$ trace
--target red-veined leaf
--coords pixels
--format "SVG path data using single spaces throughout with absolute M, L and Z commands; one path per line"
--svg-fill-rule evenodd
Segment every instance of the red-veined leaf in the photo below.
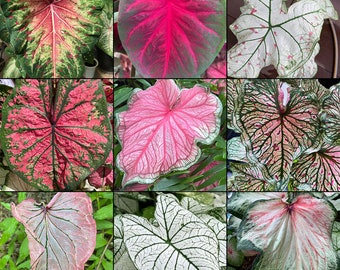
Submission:
M 316 270 L 323 269 L 327 270 L 337 269 L 337 261 L 335 252 L 332 245 L 331 235 L 332 225 L 336 216 L 335 208 L 326 200 L 315 198 L 307 194 L 302 194 L 293 199 L 291 203 L 287 201 L 287 196 L 278 199 L 262 200 L 256 202 L 249 208 L 245 217 L 241 224 L 238 234 L 238 248 L 240 249 L 261 251 L 263 253 L 253 269 L 260 270 L 275 269 L 279 270 L 294 269 L 307 269 Z
M 111 151 L 108 157 L 103 165 L 101 166 L 93 173 L 88 177 L 89 184 L 97 188 L 100 188 L 106 186 L 113 186 L 113 151 Z
M 318 151 L 301 157 L 297 163 L 293 165 L 292 173 L 296 181 L 297 181 L 301 184 L 308 183 L 314 190 L 321 191 L 340 191 L 340 146 L 333 146 L 325 145 Z
M 66 269 L 83 270 L 86 262 L 92 254 L 96 243 L 96 223 L 92 216 L 92 204 L 90 199 L 85 193 L 77 192 L 71 193 L 57 193 L 53 198 L 46 206 L 40 203 L 35 202 L 34 199 L 28 199 L 16 206 L 13 202 L 11 206 L 13 216 L 25 226 L 25 230 L 29 241 L 29 245 L 31 261 L 31 269 Z
M 17 86 L 10 97 L 3 106 L 3 125 L 1 131 L 1 142 L 10 168 L 25 181 L 35 187 L 47 190 L 71 190 L 75 188 L 92 172 L 104 163 L 112 147 L 112 134 L 111 125 L 107 116 L 107 107 L 104 93 L 99 80 L 82 80 L 78 81 L 68 80 L 59 80 L 56 87 L 53 81 L 47 80 L 40 81 L 36 80 L 24 80 L 16 82 Z
M 128 110 L 118 114 L 118 135 L 123 148 L 117 158 L 117 165 L 125 174 L 123 181 L 123 186 L 134 183 L 149 184 L 155 181 L 161 174 L 169 172 L 174 169 L 178 170 L 187 169 L 197 161 L 201 151 L 195 143 L 199 142 L 207 144 L 211 144 L 218 134 L 220 125 L 220 116 L 222 109 L 222 104 L 216 96 L 208 92 L 201 86 L 197 85 L 190 89 L 179 89 L 173 80 L 158 80 L 155 85 L 144 91 L 138 91 L 133 94 L 130 101 Z
M 20 68 L 31 78 L 53 78 L 58 77 L 73 78 L 82 77 L 84 68 L 82 54 L 92 49 L 98 38 L 101 32 L 101 25 L 100 16 L 102 5 L 101 1 L 92 0 L 86 1 L 82 1 L 78 0 L 74 1 L 64 0 L 44 1 L 40 0 L 36 1 L 23 1 L 16 0 L 8 2 L 7 10 L 10 15 L 7 19 L 11 29 L 11 34 L 13 42 L 12 49 L 16 55 L 17 63 L 20 63 Z
M 242 130 L 241 139 L 248 152 L 247 158 L 252 162 L 265 164 L 269 173 L 269 177 L 281 182 L 284 186 L 289 177 L 291 166 L 294 159 L 304 151 L 314 145 L 317 141 L 319 137 L 318 122 L 317 116 L 319 111 L 308 95 L 304 93 L 299 88 L 285 89 L 289 87 L 286 83 L 281 84 L 276 80 L 268 80 L 264 81 L 252 81 L 243 85 L 243 101 L 239 108 L 239 120 Z
M 225 2 L 220 0 L 196 1 L 168 0 L 160 0 L 156 1 L 148 0 L 121 0 L 119 6 L 118 28 L 121 41 L 130 58 L 137 70 L 143 77 L 160 78 L 199 77 L 209 66 L 213 61 L 225 42 L 226 28 L 225 9 Z

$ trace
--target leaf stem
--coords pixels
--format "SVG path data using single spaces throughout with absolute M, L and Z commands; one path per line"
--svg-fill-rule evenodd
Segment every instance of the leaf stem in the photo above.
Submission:
M 101 261 L 102 261 L 106 251 L 113 238 L 113 235 L 111 235 L 111 236 L 102 253 L 100 258 L 98 262 L 98 264 L 96 268 L 96 270 L 99 270 L 100 264 L 101 266 Z

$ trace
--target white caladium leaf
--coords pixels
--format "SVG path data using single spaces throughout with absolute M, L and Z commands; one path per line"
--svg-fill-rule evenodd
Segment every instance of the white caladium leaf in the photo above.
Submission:
M 296 197 L 290 202 L 287 201 L 287 196 L 281 198 L 262 201 L 257 201 L 247 212 L 238 232 L 238 249 L 253 250 L 263 252 L 260 257 L 254 268 L 256 270 L 264 270 L 317 269 L 332 270 L 337 268 L 336 254 L 332 246 L 331 233 L 333 223 L 337 212 L 329 202 L 323 199 L 315 198 L 308 194 L 303 194 Z
M 310 96 L 302 92 L 300 88 L 293 88 L 289 90 L 287 85 L 283 85 L 277 80 L 256 80 L 248 82 L 244 86 L 244 92 L 243 101 L 239 108 L 240 121 L 242 128 L 241 139 L 246 148 L 248 153 L 247 157 L 251 162 L 265 164 L 266 168 L 269 173 L 269 177 L 281 182 L 284 188 L 289 178 L 292 163 L 295 158 L 318 142 L 319 137 L 318 120 L 317 118 L 319 109 Z M 282 91 L 282 87 L 287 88 Z
M 287 9 L 285 1 L 279 0 L 246 0 L 246 5 L 241 8 L 242 15 L 229 27 L 237 37 L 238 42 L 233 48 L 228 51 L 228 75 L 234 77 L 245 77 L 249 78 L 258 77 L 261 69 L 266 66 L 274 65 L 280 77 L 313 77 L 318 69 L 314 59 L 319 51 L 319 41 L 324 19 L 329 18 L 337 19 L 337 14 L 330 1 L 301 0 L 293 4 Z
M 122 226 L 123 226 L 121 219 L 121 215 L 118 215 L 114 217 L 114 263 L 118 262 L 121 258 L 126 249 L 123 239 L 123 230 Z
M 277 190 L 279 189 L 278 182 L 274 179 L 270 179 L 266 170 L 266 166 L 262 167 L 251 164 L 247 164 L 231 163 L 231 169 L 233 173 L 232 180 L 231 182 L 228 178 L 228 184 L 230 181 L 232 186 L 231 190 L 244 191 L 264 191 Z
M 215 233 L 202 221 L 194 214 L 180 206 L 176 198 L 170 195 L 160 195 L 157 199 L 155 214 L 157 226 L 152 225 L 147 219 L 129 214 L 123 215 L 122 219 L 124 232 L 124 241 L 129 254 L 134 263 L 138 269 L 157 269 L 161 270 L 174 269 L 214 269 L 219 270 L 218 245 L 218 240 Z
M 240 132 L 240 129 L 237 127 L 240 125 L 239 123 L 237 111 L 238 106 L 240 102 L 240 98 L 242 101 L 243 84 L 244 80 L 227 79 L 227 124 L 228 128 L 232 129 L 237 132 Z
M 228 202 L 227 207 L 229 212 L 239 213 L 241 215 L 245 215 L 248 208 L 249 207 L 259 200 L 280 199 L 287 199 L 287 194 L 283 192 L 245 192 L 234 192 Z
M 232 160 L 246 162 L 249 160 L 246 157 L 246 149 L 242 143 L 240 137 L 235 137 L 227 141 L 227 146 L 228 160 Z
M 298 162 L 293 165 L 292 173 L 295 179 L 300 183 L 305 183 L 310 184 L 313 190 L 324 191 L 340 191 L 340 146 L 335 146 L 325 145 L 317 152 L 312 153 L 301 158 Z

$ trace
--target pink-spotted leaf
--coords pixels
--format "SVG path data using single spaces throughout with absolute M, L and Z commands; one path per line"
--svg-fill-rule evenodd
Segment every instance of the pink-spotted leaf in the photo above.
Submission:
M 313 0 L 297 1 L 287 9 L 285 1 L 279 0 L 247 0 L 242 8 L 242 15 L 229 27 L 238 38 L 238 43 L 228 51 L 228 75 L 233 77 L 244 78 L 253 78 L 258 76 L 262 68 L 270 65 L 274 65 L 280 77 L 313 77 L 318 69 L 314 59 L 319 51 L 319 41 L 324 19 L 329 18 L 337 19 L 338 15 L 330 1 L 317 1 Z
M 326 270 L 337 269 L 337 261 L 336 254 L 333 248 L 331 237 L 332 225 L 337 213 L 334 207 L 326 200 L 315 198 L 308 194 L 302 194 L 294 198 L 290 203 L 287 196 L 277 199 L 261 200 L 257 201 L 249 208 L 245 217 L 241 224 L 238 233 L 238 249 L 247 250 L 253 250 L 262 252 L 261 256 L 254 267 L 254 270 L 266 270 L 275 269 L 279 270 L 298 269 L 324 269 Z
M 153 183 L 161 174 L 176 170 L 187 169 L 197 161 L 201 152 L 196 143 L 211 144 L 219 132 L 222 105 L 219 99 L 213 94 L 209 93 L 201 86 L 197 85 L 190 89 L 179 89 L 173 80 L 158 80 L 155 85 L 144 91 L 138 91 L 133 94 L 129 103 L 129 109 L 117 115 L 118 123 L 118 135 L 123 148 L 117 158 L 117 165 L 124 173 L 123 186 L 136 183 L 145 184 Z
M 192 1 L 172 0 L 121 0 L 119 6 L 118 28 L 121 41 L 130 58 L 137 70 L 143 77 L 160 78 L 199 77 L 209 66 L 214 60 L 225 42 L 226 30 L 226 23 L 225 1 L 219 0 Z
M 254 81 L 244 84 L 243 89 L 243 100 L 238 109 L 240 126 L 242 131 L 241 136 L 242 144 L 247 148 L 247 157 L 251 162 L 265 164 L 268 172 L 268 178 L 280 181 L 284 184 L 288 181 L 293 160 L 307 149 L 313 148 L 318 141 L 319 136 L 318 123 L 318 107 L 307 94 L 303 93 L 301 89 L 291 87 L 286 83 L 281 83 L 276 80 L 268 80 L 266 81 Z
M 297 163 L 293 164 L 292 173 L 296 181 L 297 181 L 301 184 L 307 184 L 312 187 L 313 190 L 324 191 L 340 191 L 340 146 L 331 146 L 326 144 L 318 151 L 301 157 Z
M 112 129 L 107 114 L 107 109 L 104 92 L 100 80 L 59 80 L 56 84 L 51 80 L 23 80 L 15 82 L 17 85 L 12 94 L 3 106 L 3 120 L 1 132 L 1 142 L 10 168 L 25 181 L 35 187 L 45 190 L 70 190 L 74 189 L 92 172 L 102 165 L 112 149 Z
M 102 6 L 102 1 L 92 0 L 85 1 L 81 0 L 70 1 L 68 0 L 53 0 L 45 1 L 41 0 L 29 1 L 13 0 L 8 2 L 5 10 L 8 15 L 6 19 L 11 31 L 10 32 L 11 40 L 9 48 L 16 55 L 17 63 L 23 74 L 31 78 L 54 78 L 58 77 L 73 78 L 77 78 L 83 76 L 84 66 L 82 54 L 92 50 L 94 45 L 97 41 L 101 32 L 101 24 L 100 17 Z
M 92 254 L 96 244 L 96 223 L 92 216 L 92 203 L 89 197 L 85 193 L 79 192 L 67 193 L 57 193 L 48 204 L 38 203 L 33 199 L 27 199 L 16 206 L 13 202 L 11 205 L 12 213 L 15 218 L 25 226 L 25 231 L 28 236 L 31 261 L 31 269 L 53 269 L 57 270 L 66 269 L 83 270 L 86 262 Z

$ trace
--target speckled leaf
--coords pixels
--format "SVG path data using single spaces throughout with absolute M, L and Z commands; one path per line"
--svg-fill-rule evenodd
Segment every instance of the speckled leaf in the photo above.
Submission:
M 72 193 L 57 193 L 53 198 L 46 206 L 42 203 L 38 203 L 33 199 L 27 199 L 18 205 L 11 204 L 12 213 L 15 218 L 25 226 L 25 231 L 28 236 L 31 261 L 31 270 L 46 269 L 66 269 L 83 270 L 86 262 L 92 254 L 96 244 L 96 223 L 92 216 L 92 203 L 86 193 L 74 192 Z
M 155 85 L 144 91 L 138 91 L 133 94 L 129 103 L 129 109 L 117 115 L 118 123 L 118 135 L 123 148 L 117 158 L 117 165 L 125 174 L 123 181 L 123 186 L 136 183 L 147 184 L 153 183 L 161 174 L 169 172 L 174 169 L 179 170 L 187 169 L 199 159 L 201 151 L 195 143 L 211 144 L 218 134 L 220 125 L 220 116 L 222 109 L 222 104 L 216 96 L 206 91 L 202 86 L 197 85 L 190 89 L 179 89 L 173 80 L 158 80 Z
M 309 96 L 304 93 L 298 88 L 291 88 L 288 84 L 280 82 L 276 80 L 269 80 L 263 81 L 255 80 L 244 85 L 244 94 L 243 101 L 239 108 L 239 117 L 242 128 L 241 139 L 243 144 L 247 150 L 247 157 L 251 162 L 265 164 L 269 173 L 268 178 L 272 178 L 284 184 L 288 180 L 292 163 L 295 158 L 307 149 L 312 147 L 319 137 L 318 122 L 318 108 L 312 101 Z
M 332 225 L 336 216 L 336 210 L 329 202 L 323 199 L 317 199 L 308 194 L 297 195 L 290 203 L 285 196 L 281 198 L 255 202 L 248 210 L 246 215 L 240 226 L 238 233 L 238 249 L 247 250 L 254 250 L 262 252 L 261 256 L 254 267 L 255 270 L 268 270 L 275 269 L 279 270 L 302 269 L 322 269 L 329 270 L 338 269 L 336 255 L 332 245 L 331 235 Z
M 8 13 L 7 21 L 11 28 L 11 41 L 10 46 L 12 53 L 16 55 L 17 63 L 25 74 L 31 78 L 53 78 L 57 77 L 74 78 L 82 76 L 84 67 L 82 57 L 82 53 L 92 50 L 101 32 L 101 26 L 100 15 L 103 2 L 98 0 L 79 0 L 71 1 L 67 0 L 43 1 L 28 1 L 14 0 L 9 2 L 6 10 Z
M 199 269 L 216 270 L 220 269 L 218 262 L 219 256 L 218 249 L 219 243 L 215 233 L 202 221 L 189 211 L 180 206 L 177 200 L 172 195 L 159 195 L 157 201 L 155 215 L 156 222 L 152 224 L 145 218 L 132 215 L 123 215 L 122 218 L 124 234 L 124 241 L 129 254 L 138 269 L 160 269 L 164 270 L 181 269 Z
M 293 165 L 292 173 L 296 181 L 297 181 L 301 184 L 309 184 L 314 190 L 321 191 L 340 191 L 340 146 L 335 146 L 325 145 L 318 151 L 305 156 L 301 157 L 298 162 Z
M 10 168 L 25 181 L 35 187 L 45 190 L 73 190 L 92 172 L 102 165 L 112 148 L 112 129 L 107 114 L 107 109 L 104 92 L 99 80 L 82 80 L 78 81 L 68 80 L 60 80 L 55 84 L 50 80 L 22 80 L 16 82 L 17 86 L 10 97 L 3 106 L 3 120 L 1 132 L 1 142 Z
M 242 9 L 242 15 L 229 27 L 237 37 L 238 42 L 233 48 L 228 51 L 228 75 L 232 77 L 245 78 L 253 78 L 258 76 L 262 68 L 266 66 L 274 65 L 280 77 L 313 77 L 318 69 L 314 59 L 319 51 L 319 41 L 324 19 L 329 18 L 337 19 L 337 14 L 330 1 L 319 1 L 311 0 L 297 1 L 292 4 L 287 11 L 285 1 L 279 0 L 248 0 Z
M 122 43 L 130 58 L 137 70 L 143 77 L 160 78 L 199 77 L 209 66 L 214 60 L 225 42 L 226 30 L 226 22 L 225 1 L 221 0 L 190 1 L 174 0 L 121 0 L 119 6 L 118 29 Z

